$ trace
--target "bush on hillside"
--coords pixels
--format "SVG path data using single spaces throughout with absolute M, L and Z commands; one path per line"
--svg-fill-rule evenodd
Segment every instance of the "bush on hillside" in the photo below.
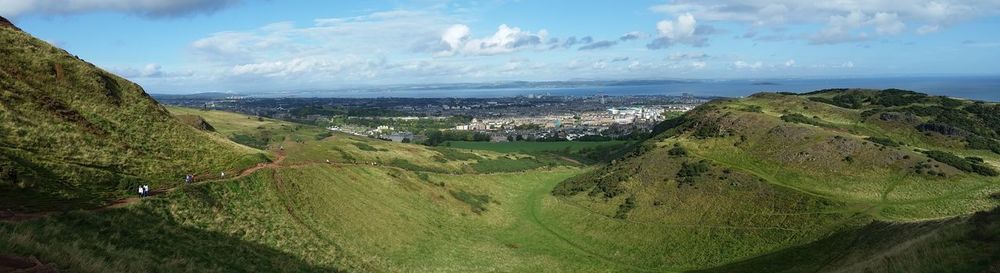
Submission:
M 966 159 L 944 151 L 925 151 L 924 153 L 934 160 L 941 162 L 954 167 L 960 170 L 967 172 L 975 173 L 986 176 L 996 176 L 1000 175 L 996 170 L 975 160 Z
M 263 136 L 255 136 L 253 135 L 236 133 L 231 136 L 230 140 L 243 145 L 259 149 L 266 149 L 268 144 L 270 140 L 269 137 Z
M 380 149 L 363 142 L 354 142 L 352 144 L 362 151 L 376 152 L 381 151 L 389 151 L 385 149 Z
M 694 177 L 700 176 L 704 173 L 710 171 L 711 165 L 707 160 L 701 160 L 697 162 L 683 162 L 681 168 L 677 173 L 677 177 L 681 178 Z
M 614 217 L 614 218 L 621 219 L 626 219 L 629 212 L 636 207 L 636 204 L 634 198 L 634 197 L 629 196 L 631 197 L 626 198 L 624 202 L 620 205 Z
M 668 155 L 679 157 L 682 157 L 687 155 L 688 154 L 687 150 L 678 144 L 674 144 L 676 145 L 668 151 Z
M 960 136 L 968 134 L 964 130 L 957 128 L 948 124 L 940 123 L 922 123 L 924 124 L 917 125 L 916 129 L 921 132 L 935 132 L 943 135 L 950 136 Z
M 795 113 L 787 114 L 780 117 L 783 121 L 787 122 L 796 123 L 806 124 L 823 127 L 828 125 L 823 123 L 820 119 L 816 118 L 809 118 L 801 114 Z
M 869 137 L 865 140 L 885 146 L 890 147 L 900 147 L 902 144 L 887 138 L 877 137 Z
M 458 191 L 448 191 L 454 198 L 467 204 L 470 206 L 472 211 L 477 214 L 481 214 L 487 210 L 486 205 L 491 202 L 490 196 L 485 194 L 481 195 L 470 193 L 463 190 Z

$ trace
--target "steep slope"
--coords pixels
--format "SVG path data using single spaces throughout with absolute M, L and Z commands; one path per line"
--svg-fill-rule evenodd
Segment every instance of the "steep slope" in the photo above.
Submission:
M 236 145 L 186 126 L 174 118 L 137 85 L 83 61 L 64 51 L 19 30 L 4 19 L 0 31 L 0 210 L 26 211 L 93 207 L 130 193 L 140 184 L 148 184 L 155 188 L 180 182 L 185 173 L 205 173 L 240 168 L 265 160 L 257 151 Z
M 659 252 L 660 255 L 688 255 L 692 252 L 703 252 L 713 258 L 701 260 L 684 259 L 692 269 L 724 264 L 823 239 L 832 234 L 874 232 L 872 228 L 858 229 L 873 220 L 888 222 L 909 222 L 945 218 L 993 208 L 999 204 L 1000 178 L 995 173 L 1000 156 L 987 148 L 996 141 L 995 104 L 934 97 L 906 91 L 829 90 L 805 94 L 758 94 L 748 98 L 716 101 L 702 106 L 677 119 L 666 122 L 657 128 L 658 135 L 639 146 L 636 151 L 610 165 L 567 180 L 557 186 L 552 193 L 561 199 L 590 208 L 597 214 L 635 223 L 688 226 L 691 230 L 678 232 L 677 238 L 705 243 Z M 726 227 L 732 230 L 767 227 L 781 232 L 707 232 L 699 227 Z M 964 134 L 945 135 L 925 128 L 948 132 L 945 125 L 958 127 Z M 840 106 L 841 96 L 861 97 L 848 107 Z M 654 234 L 646 236 L 658 244 L 678 244 Z M 584 220 L 579 225 L 566 228 L 587 233 Z M 922 114 L 929 108 L 944 116 Z M 936 120 L 936 126 L 925 125 Z M 974 144 L 974 139 L 987 144 Z

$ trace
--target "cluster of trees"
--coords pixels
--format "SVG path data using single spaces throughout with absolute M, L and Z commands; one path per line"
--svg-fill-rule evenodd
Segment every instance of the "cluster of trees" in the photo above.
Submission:
M 260 149 L 266 149 L 270 141 L 270 137 L 266 134 L 255 135 L 245 134 L 236 133 L 231 136 L 230 140 L 243 145 Z
M 968 172 L 975 173 L 986 176 L 996 176 L 1000 175 L 998 171 L 986 165 L 981 159 L 975 158 L 963 158 L 947 152 L 941 151 L 925 151 L 924 153 L 929 157 L 935 160 L 952 166 L 960 170 Z
M 892 140 L 888 138 L 878 137 L 869 137 L 865 139 L 867 140 L 884 146 L 891 147 L 899 147 L 903 144 Z
M 795 123 L 808 124 L 823 127 L 828 125 L 824 123 L 818 117 L 814 116 L 813 118 L 809 118 L 801 114 L 795 113 L 790 114 L 785 114 L 780 117 L 783 121 L 788 122 Z
M 424 144 L 430 146 L 437 146 L 447 141 L 490 141 L 490 137 L 488 134 L 469 131 L 445 131 L 432 130 L 425 132 L 427 138 Z
M 925 132 L 935 132 L 952 136 L 964 136 L 967 143 L 967 147 L 972 149 L 989 150 L 1000 155 L 1000 141 L 996 140 L 1000 137 L 1000 105 L 993 105 L 982 103 L 974 103 L 962 108 L 950 108 L 942 106 L 910 106 L 898 110 L 920 116 L 933 117 L 930 122 L 918 125 L 916 129 Z

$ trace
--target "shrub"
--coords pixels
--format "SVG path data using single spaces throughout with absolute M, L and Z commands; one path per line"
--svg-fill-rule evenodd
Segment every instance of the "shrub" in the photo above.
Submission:
M 354 145 L 358 148 L 363 151 L 377 152 L 378 151 L 388 151 L 384 149 L 379 149 L 370 145 L 366 143 L 360 142 L 356 142 L 352 143 Z
M 458 200 L 463 202 L 469 205 L 474 213 L 479 214 L 487 210 L 486 206 L 491 200 L 489 196 L 484 194 L 483 195 L 479 195 L 471 193 L 470 193 L 463 190 L 459 191 L 448 191 L 452 196 Z
M 255 136 L 247 134 L 240 134 L 238 133 L 231 136 L 230 140 L 243 145 L 259 149 L 266 149 L 269 141 L 269 139 L 265 137 L 259 136 Z
M 786 122 L 808 124 L 816 126 L 825 127 L 828 126 L 819 119 L 815 117 L 813 118 L 809 118 L 803 115 L 796 113 L 791 113 L 793 114 L 788 114 L 781 116 L 781 119 Z
M 473 153 L 469 153 L 460 151 L 456 149 L 448 148 L 433 148 L 431 149 L 440 153 L 443 159 L 448 160 L 460 161 L 473 160 L 477 160 L 481 158 L 481 157 Z
M 944 163 L 966 172 L 975 173 L 986 176 L 996 176 L 1000 175 L 996 170 L 977 161 L 963 158 L 947 152 L 939 151 L 926 151 L 924 153 L 934 160 Z
M 705 160 L 702 160 L 694 163 L 686 162 L 682 163 L 681 167 L 677 174 L 677 177 L 682 178 L 693 177 L 697 177 L 710 170 L 711 166 L 709 162 Z
M 628 212 L 629 212 L 636 207 L 634 197 L 629 197 L 625 199 L 625 200 L 619 207 L 614 218 L 621 219 L 626 219 L 627 217 Z
M 886 138 L 878 137 L 869 137 L 865 139 L 867 140 L 884 146 L 893 147 L 900 147 L 902 143 L 899 143 L 890 139 Z
M 333 135 L 332 133 L 328 131 L 325 131 L 320 133 L 315 136 L 315 140 L 322 140 L 332 136 Z
M 686 149 L 680 146 L 676 146 L 667 151 L 670 156 L 674 156 L 681 157 L 686 156 L 688 153 Z

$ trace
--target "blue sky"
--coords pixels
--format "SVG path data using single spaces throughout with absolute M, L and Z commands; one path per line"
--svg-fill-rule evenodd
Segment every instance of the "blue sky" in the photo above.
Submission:
M 84 59 L 137 82 L 153 93 L 187 93 L 213 91 L 243 92 L 330 89 L 376 85 L 526 80 L 531 81 L 587 79 L 681 79 L 824 78 L 949 75 L 1000 75 L 1000 0 L 850 0 L 826 1 L 771 0 L 578 1 L 316 1 L 190 0 L 0 0 L 0 14 L 34 35 L 66 49 Z

